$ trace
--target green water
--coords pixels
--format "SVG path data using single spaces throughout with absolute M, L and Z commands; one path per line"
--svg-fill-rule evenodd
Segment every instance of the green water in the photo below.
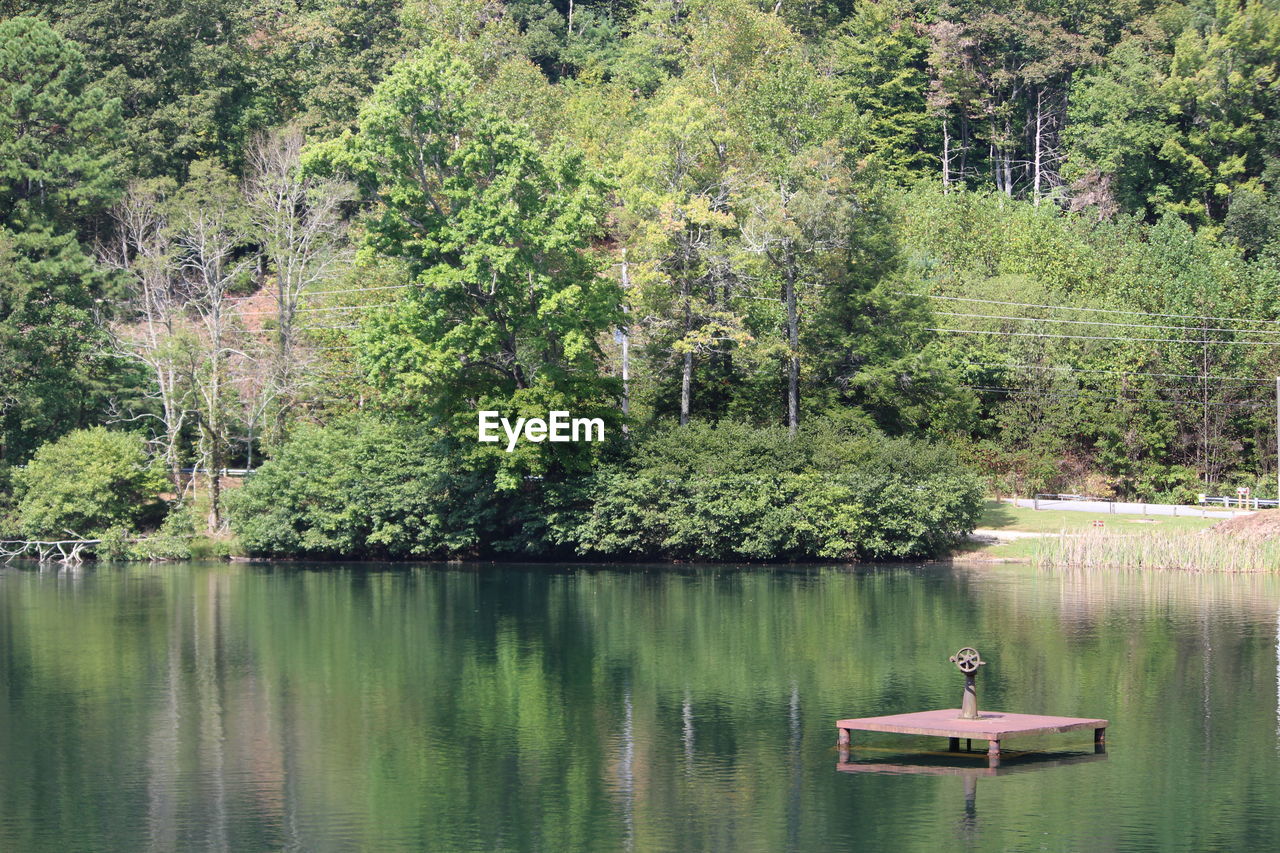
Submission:
M 1258 577 L 1055 575 L 1020 567 L 989 569 L 640 570 L 377 566 L 279 567 L 212 565 L 55 571 L 0 569 L 0 851 L 284 850 L 795 851 L 854 850 L 1268 850 L 1280 844 L 1280 733 L 1277 703 L 1277 583 Z M 1010 774 L 992 777 L 836 772 L 835 718 L 956 706 L 962 681 L 946 657 L 970 643 L 992 662 L 979 675 L 983 708 L 1108 717 L 1108 753 L 1094 758 L 1089 733 L 1011 744 L 1049 755 L 1009 760 Z M 941 742 L 874 735 L 850 756 L 863 764 L 946 763 L 912 754 Z

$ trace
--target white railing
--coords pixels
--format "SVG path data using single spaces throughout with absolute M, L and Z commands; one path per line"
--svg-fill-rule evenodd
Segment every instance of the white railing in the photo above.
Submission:
M 1199 495 L 1199 504 L 1209 506 L 1220 506 L 1230 509 L 1250 509 L 1255 510 L 1269 508 L 1275 508 L 1280 505 L 1280 501 L 1273 499 L 1265 499 L 1243 496 L 1213 496 Z
M 244 477 L 248 476 L 252 473 L 252 469 L 240 468 L 221 468 L 219 476 L 224 477 Z M 191 467 L 179 469 L 180 473 L 186 475 L 204 474 L 208 473 L 208 468 Z
M 1080 503 L 1098 504 L 1095 511 L 1116 514 L 1197 515 L 1224 518 L 1277 506 L 1277 500 L 1246 497 L 1223 497 L 1199 495 L 1197 505 L 1171 504 L 1137 500 L 1127 501 L 1114 498 L 1062 493 L 1036 493 L 1029 502 L 1024 500 L 1023 505 L 1029 503 L 1034 510 L 1053 508 L 1068 509 L 1061 504 Z M 1211 511 L 1210 507 L 1221 507 Z

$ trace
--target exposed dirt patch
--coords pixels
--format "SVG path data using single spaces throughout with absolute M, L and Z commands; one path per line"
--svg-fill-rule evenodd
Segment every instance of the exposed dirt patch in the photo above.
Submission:
M 1262 510 L 1251 515 L 1241 516 L 1225 520 L 1208 528 L 1206 532 L 1227 534 L 1268 539 L 1280 539 L 1280 510 Z

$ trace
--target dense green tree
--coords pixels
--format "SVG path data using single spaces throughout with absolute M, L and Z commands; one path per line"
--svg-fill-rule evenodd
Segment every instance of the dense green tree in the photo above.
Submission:
M 428 414 L 459 432 L 474 433 L 477 409 L 496 409 L 515 414 L 571 408 L 580 416 L 598 415 L 616 423 L 615 386 L 598 372 L 598 335 L 616 324 L 620 295 L 615 284 L 601 275 L 589 247 L 602 228 L 603 200 L 599 182 L 584 170 L 581 156 L 568 150 L 541 150 L 529 139 L 528 128 L 492 113 L 471 96 L 476 80 L 468 66 L 434 47 L 397 67 L 361 111 L 359 131 L 317 151 L 317 160 L 351 172 L 377 204 L 367 224 L 369 248 L 405 261 L 414 287 L 368 323 L 359 341 L 373 383 L 401 408 Z M 571 448 L 560 455 L 567 461 L 578 451 Z
M 301 427 L 228 501 L 240 540 L 252 553 L 275 556 L 331 556 L 435 557 L 475 552 L 492 543 L 495 529 L 503 517 L 501 498 L 492 493 L 492 478 L 457 464 L 458 446 L 421 425 L 399 424 L 353 415 L 326 427 Z
M 255 55 L 250 51 L 247 6 L 232 0 L 142 0 L 93 0 L 87 3 L 68 3 L 46 0 L 17 0 L 18 8 L 50 19 L 61 33 L 80 44 L 85 55 L 85 71 L 123 104 L 125 134 L 123 139 L 130 170 L 143 176 L 184 175 L 186 164 L 201 157 L 219 157 L 233 165 L 247 136 L 266 117 L 264 110 L 290 106 L 255 78 Z
M 103 212 L 119 191 L 119 104 L 89 78 L 79 49 L 37 18 L 18 17 L 0 23 L 0 387 L 0 460 L 21 461 L 39 440 L 47 440 L 93 417 L 103 402 L 93 380 L 113 375 L 113 365 L 101 355 L 105 343 L 93 317 L 108 290 L 109 280 L 86 247 Z
M 353 124 L 361 101 L 369 95 L 403 48 L 406 11 L 402 0 L 307 0 L 302 3 L 256 0 L 237 10 L 244 20 L 243 72 L 253 89 L 250 98 L 242 98 L 241 129 L 264 128 L 294 120 L 306 129 L 328 134 Z
M 15 471 L 16 524 L 22 534 L 33 538 L 87 538 L 115 527 L 130 527 L 157 497 L 165 481 L 163 470 L 152 464 L 143 441 L 139 436 L 95 428 L 73 431 L 60 439 L 43 445 L 25 466 Z
M 840 90 L 864 121 L 863 135 L 866 153 L 876 158 L 888 174 L 905 178 L 936 173 L 940 152 L 939 125 L 929 113 L 928 61 L 930 46 L 922 15 L 908 2 L 873 2 L 866 0 L 855 5 L 850 17 L 830 40 L 833 71 L 838 75 Z
M 1072 134 L 1076 172 L 1114 176 L 1117 200 L 1126 208 L 1156 217 L 1173 212 L 1197 224 L 1222 221 L 1234 191 L 1259 192 L 1263 173 L 1280 156 L 1275 129 L 1280 119 L 1275 94 L 1280 75 L 1280 9 L 1266 2 L 1214 3 L 1211 15 L 1190 15 L 1169 46 L 1165 32 L 1152 26 L 1118 46 L 1105 65 L 1083 79 L 1072 109 L 1075 125 Z

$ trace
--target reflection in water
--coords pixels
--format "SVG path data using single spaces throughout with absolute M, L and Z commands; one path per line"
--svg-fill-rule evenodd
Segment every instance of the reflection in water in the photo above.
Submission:
M 624 849 L 629 850 L 634 849 L 634 804 L 635 791 L 634 766 L 635 748 L 633 720 L 633 710 L 630 689 L 624 693 L 623 704 L 622 752 L 619 764 L 619 778 L 623 801 L 623 809 L 625 832 Z
M 975 643 L 995 662 L 982 673 L 985 705 L 1110 719 L 1111 759 L 1052 764 L 1047 772 L 1018 773 L 1017 757 L 1005 758 L 999 784 L 984 784 L 980 822 L 973 778 L 963 839 L 973 849 L 1244 849 L 1280 835 L 1280 752 L 1256 747 L 1280 740 L 1280 592 L 1273 578 L 1039 572 L 1022 567 L 727 570 L 331 566 L 275 568 L 220 564 L 185 567 L 93 568 L 77 573 L 0 570 L 0 850 L 704 850 L 933 850 L 955 847 L 959 788 L 935 774 L 833 773 L 834 719 L 955 704 L 955 671 L 944 659 L 958 647 Z M 910 751 L 918 745 L 888 735 L 880 744 Z
M 1093 753 L 1065 752 L 1013 754 L 998 766 L 989 766 L 985 763 L 975 764 L 972 757 L 938 753 L 886 755 L 850 760 L 847 750 L 841 750 L 836 770 L 841 773 L 863 773 L 893 775 L 958 776 L 963 780 L 964 805 L 962 814 L 957 826 L 957 834 L 963 842 L 970 843 L 975 839 L 978 827 L 977 798 L 977 785 L 979 777 L 993 777 L 1106 760 L 1108 756 L 1100 746 Z

